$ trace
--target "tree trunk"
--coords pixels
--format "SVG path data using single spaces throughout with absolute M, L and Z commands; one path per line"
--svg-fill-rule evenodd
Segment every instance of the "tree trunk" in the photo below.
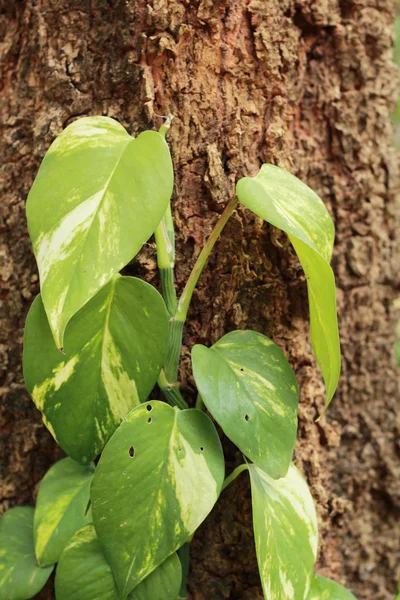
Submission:
M 77 116 L 101 114 L 117 118 L 132 134 L 162 125 L 162 115 L 176 115 L 167 138 L 172 148 L 176 176 L 173 202 L 178 241 L 177 287 L 181 289 L 204 241 L 242 175 L 256 173 L 263 161 L 290 169 L 319 193 L 336 222 L 337 236 L 333 264 L 337 279 L 342 346 L 342 376 L 339 390 L 325 418 L 315 423 L 324 401 L 324 388 L 310 348 L 307 296 L 303 272 L 286 237 L 240 207 L 227 226 L 212 255 L 195 294 L 185 332 L 181 378 L 183 392 L 189 399 L 195 397 L 188 352 L 195 342 L 210 344 L 232 329 L 252 328 L 271 337 L 285 352 L 295 370 L 301 391 L 300 422 L 295 461 L 308 478 L 318 509 L 320 532 L 318 571 L 349 586 L 360 600 L 392 600 L 400 577 L 399 522 L 400 511 L 399 424 L 396 420 L 397 378 L 393 355 L 394 318 L 392 306 L 397 284 L 394 189 L 396 161 L 390 147 L 391 128 L 388 116 L 396 93 L 397 74 L 391 62 L 393 7 L 391 0 L 0 0 L 1 127 L 2 241 L 0 246 L 1 304 L 1 494 L 3 510 L 16 504 L 33 504 L 39 481 L 50 465 L 62 456 L 25 391 L 21 370 L 22 335 L 25 316 L 38 288 L 38 277 L 25 222 L 24 202 L 43 155 L 56 135 Z M 253 542 L 249 483 L 243 474 L 225 493 L 193 542 L 189 587 L 192 600 L 262 599 Z M 154 243 L 150 241 L 126 270 L 159 286 Z M 229 468 L 234 467 L 240 456 L 226 440 L 224 444 Z M 37 598 L 53 598 L 52 581 Z

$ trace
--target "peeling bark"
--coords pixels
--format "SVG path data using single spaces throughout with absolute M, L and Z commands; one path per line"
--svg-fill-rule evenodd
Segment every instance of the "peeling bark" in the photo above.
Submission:
M 324 401 L 324 389 L 309 344 L 307 298 L 303 273 L 286 237 L 241 207 L 233 217 L 212 255 L 196 291 L 185 332 L 181 379 L 188 399 L 194 394 L 188 354 L 194 342 L 210 344 L 234 328 L 252 328 L 268 335 L 283 348 L 296 371 L 301 393 L 300 424 L 295 459 L 309 480 L 318 508 L 321 538 L 318 571 L 349 586 L 360 600 L 392 600 L 400 576 L 399 521 L 400 511 L 399 418 L 395 411 L 399 392 L 393 355 L 394 319 L 391 306 L 399 284 L 395 225 L 397 166 L 390 145 L 391 129 L 388 115 L 396 95 L 397 73 L 390 61 L 394 10 L 391 0 L 153 0 L 0 0 L 0 128 L 2 208 L 0 217 L 1 333 L 0 344 L 1 410 L 1 508 L 33 502 L 38 483 L 48 467 L 61 455 L 25 391 L 21 371 L 22 332 L 25 316 L 39 285 L 25 221 L 24 202 L 42 157 L 55 136 L 75 117 L 101 113 L 118 119 L 132 134 L 161 125 L 161 115 L 176 115 L 168 137 L 172 148 L 176 177 L 174 207 L 178 241 L 177 285 L 181 290 L 196 256 L 242 174 L 255 174 L 262 162 L 271 162 L 291 170 L 320 193 L 336 222 L 337 238 L 333 264 L 337 278 L 343 359 L 340 388 L 325 418 L 314 423 Z M 193 600 L 262 599 L 253 546 L 249 486 L 244 474 L 228 490 L 193 542 L 190 589 Z M 158 285 L 154 244 L 150 241 L 126 270 Z M 225 440 L 227 461 L 232 468 L 239 458 L 234 448 Z M 53 598 L 51 582 L 38 598 Z

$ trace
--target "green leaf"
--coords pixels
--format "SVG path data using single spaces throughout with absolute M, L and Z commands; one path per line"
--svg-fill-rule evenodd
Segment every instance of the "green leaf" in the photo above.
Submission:
M 315 355 L 325 381 L 327 393 L 326 408 L 334 395 L 340 375 L 340 347 L 336 309 L 336 292 L 333 272 L 329 264 L 334 244 L 334 225 L 325 206 L 316 193 L 294 176 L 276 166 L 264 164 L 261 168 L 257 176 L 252 178 L 244 177 L 237 183 L 237 196 L 243 204 L 265 220 L 288 234 L 306 274 L 309 299 L 311 340 Z
M 315 508 L 307 484 L 294 465 L 290 467 L 286 477 L 275 481 L 255 465 L 249 465 L 251 480 L 254 530 L 258 565 L 265 598 L 277 600 L 304 600 L 309 590 L 317 553 L 318 538 Z
M 199 345 L 195 346 L 192 351 L 193 373 L 200 395 L 211 414 L 221 426 L 225 433 L 242 452 L 262 469 L 275 478 L 284 477 L 289 468 L 296 439 L 298 398 L 297 384 L 293 371 L 281 350 L 267 336 L 251 331 L 234 331 L 226 335 L 210 348 Z
M 36 556 L 40 565 L 45 566 L 56 563 L 67 544 L 75 532 L 91 521 L 91 516 L 86 514 L 90 496 L 90 485 L 94 471 L 94 466 L 81 466 L 70 458 L 65 458 L 53 465 L 42 480 L 39 490 L 34 519 L 34 539 Z
M 352 594 L 342 586 L 327 578 L 320 576 L 314 576 L 312 582 L 310 590 L 306 600 L 356 600 L 355 596 Z
M 35 299 L 27 318 L 24 340 L 23 368 L 26 385 L 38 409 L 43 413 L 44 421 L 61 447 L 78 462 L 89 463 L 99 454 L 112 434 L 129 411 L 147 398 L 157 379 L 166 355 L 168 340 L 168 317 L 165 305 L 160 295 L 152 286 L 135 278 L 116 275 L 72 320 L 67 327 L 64 356 L 55 347 L 40 296 Z
M 37 564 L 34 550 L 33 527 L 34 509 L 30 507 L 18 507 L 8 510 L 0 519 L 0 600 L 27 600 L 34 597 L 45 585 L 53 569 L 53 566 L 42 568 Z
M 165 212 L 172 193 L 173 171 L 169 149 L 162 135 L 153 131 L 146 131 L 133 139 L 117 121 L 106 117 L 86 117 L 73 122 L 55 140 L 46 154 L 29 195 L 27 205 L 28 227 L 39 269 L 43 302 L 57 347 L 63 347 L 64 330 L 69 320 L 124 266 L 133 258 L 155 230 Z
M 119 600 L 120 598 L 111 569 L 104 555 L 93 525 L 88 525 L 75 534 L 61 556 L 56 573 L 55 586 L 57 600 Z M 176 554 L 173 554 L 144 580 L 129 596 L 129 600 L 177 600 L 181 578 L 181 569 L 179 560 Z
M 120 600 L 111 569 L 104 556 L 93 525 L 88 525 L 77 532 L 66 547 L 60 558 L 56 571 L 55 588 L 57 600 L 113 600 Z
M 117 430 L 105 448 L 93 479 L 91 493 L 94 524 L 106 556 L 113 570 L 121 594 L 124 599 L 145 577 L 188 540 L 209 513 L 218 498 L 224 478 L 224 463 L 221 445 L 215 428 L 208 417 L 200 411 L 191 409 L 181 411 L 162 402 L 152 401 L 140 406 L 132 411 Z
M 182 575 L 182 570 L 180 561 L 176 553 L 174 553 L 169 557 L 149 575 L 128 595 L 128 600 L 177 600 L 180 588 Z

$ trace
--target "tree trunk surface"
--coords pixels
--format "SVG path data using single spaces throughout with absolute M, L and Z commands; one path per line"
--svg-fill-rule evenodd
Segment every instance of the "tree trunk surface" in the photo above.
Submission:
M 342 349 L 342 374 L 339 390 L 325 418 L 314 423 L 324 404 L 324 387 L 310 348 L 307 294 L 303 272 L 286 237 L 240 206 L 229 222 L 199 282 L 185 330 L 181 373 L 182 389 L 188 400 L 195 397 L 188 352 L 194 343 L 210 344 L 232 329 L 254 329 L 271 337 L 285 352 L 297 374 L 301 398 L 295 462 L 306 475 L 318 508 L 320 537 L 317 571 L 348 586 L 360 600 L 392 600 L 400 577 L 400 490 L 398 380 L 394 359 L 394 300 L 399 285 L 395 219 L 396 157 L 390 147 L 391 131 L 389 116 L 396 95 L 397 73 L 391 62 L 393 2 L 386 0 L 21 0 L 0 0 L 0 79 L 1 233 L 0 256 L 1 296 L 0 371 L 2 391 L 0 492 L 3 511 L 14 505 L 33 504 L 41 477 L 62 453 L 44 426 L 24 387 L 21 365 L 23 325 L 29 306 L 39 290 L 37 272 L 26 227 L 24 203 L 43 155 L 57 134 L 77 116 L 101 114 L 117 118 L 132 134 L 162 125 L 162 115 L 176 115 L 168 137 L 175 165 L 174 216 L 177 232 L 177 285 L 180 291 L 203 244 L 241 176 L 256 173 L 264 161 L 289 169 L 319 192 L 336 223 L 337 235 L 333 264 L 337 280 Z M 250 490 L 246 473 L 228 488 L 193 541 L 189 589 L 192 600 L 262 599 L 253 541 Z M 154 243 L 152 239 L 125 270 L 159 286 Z M 241 460 L 238 453 L 226 439 L 224 444 L 229 470 Z M 53 599 L 52 580 L 36 598 Z

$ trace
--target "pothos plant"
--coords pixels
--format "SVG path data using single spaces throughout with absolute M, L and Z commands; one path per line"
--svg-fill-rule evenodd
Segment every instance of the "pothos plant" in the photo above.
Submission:
M 196 344 L 192 350 L 193 375 L 199 392 L 196 407 L 189 408 L 179 389 L 177 378 L 183 330 L 192 294 L 212 248 L 239 201 L 258 216 L 287 233 L 307 276 L 312 345 L 326 384 L 326 407 L 335 392 L 340 372 L 340 353 L 333 272 L 330 263 L 334 240 L 334 225 L 321 199 L 299 179 L 276 166 L 264 164 L 256 177 L 243 177 L 200 254 L 179 299 L 174 286 L 175 243 L 170 201 L 173 188 L 173 167 L 165 137 L 170 120 L 158 132 L 146 131 L 133 139 L 117 121 L 106 117 L 87 117 L 71 123 L 52 144 L 43 161 L 27 200 L 28 227 L 39 269 L 41 292 L 28 312 L 24 340 L 23 367 L 26 385 L 50 432 L 67 455 L 50 469 L 40 484 L 36 507 L 13 507 L 0 519 L 0 600 L 25 600 L 35 595 L 46 582 L 56 563 L 55 590 L 57 600 L 174 600 L 185 597 L 190 541 L 225 489 L 242 471 L 250 474 L 256 552 L 264 597 L 269 600 L 349 600 L 355 597 L 333 581 L 313 575 L 318 541 L 315 507 L 305 480 L 291 461 L 297 432 L 298 390 L 295 376 L 284 354 L 271 339 L 255 331 L 230 331 L 211 347 Z M 154 232 L 163 294 L 140 279 L 119 274 Z M 243 462 L 225 479 L 224 455 L 214 421 L 243 454 Z M 165 400 L 147 400 L 157 382 Z

